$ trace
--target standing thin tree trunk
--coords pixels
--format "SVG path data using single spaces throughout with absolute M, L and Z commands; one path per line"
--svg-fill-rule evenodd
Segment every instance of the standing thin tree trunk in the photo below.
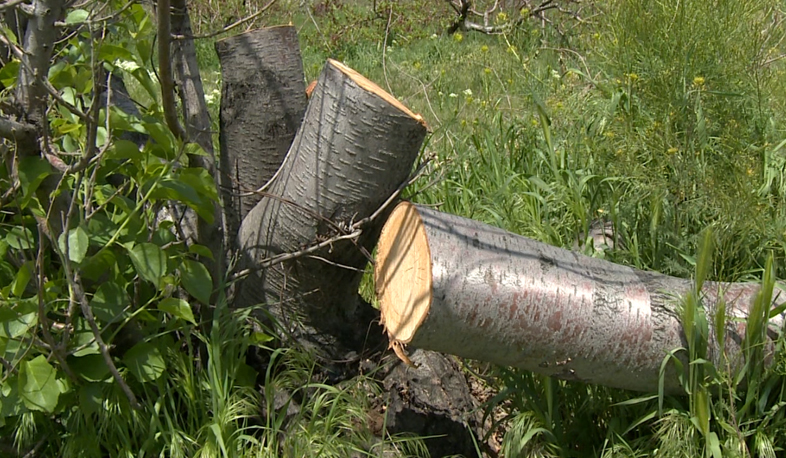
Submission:
M 694 287 L 692 281 L 638 270 L 554 247 L 474 221 L 404 202 L 395 209 L 381 234 L 375 274 L 383 320 L 392 343 L 402 357 L 402 344 L 530 370 L 567 380 L 576 380 L 626 389 L 658 392 L 659 372 L 665 357 L 675 349 L 687 347 L 678 310 L 680 299 Z M 760 288 L 756 283 L 704 283 L 702 294 L 705 311 L 712 317 L 722 299 L 726 305 L 725 340 L 719 344 L 710 326 L 708 360 L 721 367 L 721 353 L 738 364 L 742 357 L 741 343 L 746 336 L 746 316 Z M 672 369 L 666 374 L 665 387 L 669 393 L 683 393 Z M 772 328 L 783 326 L 783 313 L 770 320 Z M 786 298 L 774 297 L 772 308 L 786 302 Z

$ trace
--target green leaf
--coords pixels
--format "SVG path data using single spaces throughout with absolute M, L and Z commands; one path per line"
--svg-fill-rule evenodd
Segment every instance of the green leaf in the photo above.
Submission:
M 209 305 L 213 285 L 212 278 L 206 267 L 201 263 L 191 260 L 186 260 L 181 266 L 181 277 L 183 285 L 187 292 L 205 305 Z
M 18 171 L 22 194 L 20 206 L 25 207 L 43 180 L 52 173 L 52 167 L 48 162 L 37 156 L 25 156 L 20 161 Z
M 58 244 L 60 249 L 63 254 L 65 254 L 67 250 L 69 260 L 76 263 L 81 263 L 85 256 L 86 256 L 89 245 L 89 239 L 87 233 L 80 227 L 69 230 L 67 239 L 68 241 L 67 247 L 65 242 L 66 240 L 65 233 L 61 234 L 58 240 Z
M 126 140 L 116 140 L 113 145 L 114 146 L 107 151 L 107 158 L 116 159 L 128 159 L 137 160 L 141 155 L 139 147 L 136 143 Z
M 32 249 L 35 245 L 35 239 L 32 233 L 28 228 L 20 226 L 14 226 L 8 232 L 5 239 L 7 244 L 12 248 L 21 250 Z
M 142 382 L 148 382 L 156 380 L 162 375 L 166 368 L 165 362 L 158 348 L 148 342 L 143 342 L 131 348 L 125 355 L 123 360 L 131 373 Z
M 64 21 L 66 25 L 74 25 L 82 23 L 86 21 L 89 16 L 89 12 L 85 10 L 81 9 L 74 9 L 69 12 L 66 17 Z
M 196 324 L 196 323 L 190 304 L 185 300 L 173 298 L 166 298 L 159 303 L 158 306 L 159 310 L 163 311 L 183 320 Z
M 81 377 L 85 380 L 92 382 L 98 382 L 106 380 L 110 375 L 110 371 L 104 359 L 103 355 L 99 354 L 91 354 L 80 357 L 69 357 L 68 362 L 69 366 L 75 375 Z
M 5 337 L 15 339 L 27 333 L 31 328 L 37 324 L 38 315 L 36 311 L 22 310 L 12 310 L 8 308 L 0 308 L 0 337 Z
M 79 405 L 82 411 L 88 415 L 96 413 L 102 410 L 104 396 L 102 392 L 100 383 L 88 383 L 79 388 Z
M 2 83 L 4 87 L 9 88 L 13 87 L 16 83 L 19 72 L 20 61 L 15 59 L 5 64 L 0 71 L 0 83 Z
M 157 245 L 150 243 L 142 243 L 135 246 L 133 249 L 129 250 L 129 254 L 138 274 L 141 278 L 150 282 L 158 286 L 162 277 L 167 273 L 166 256 L 165 252 Z
M 18 297 L 22 297 L 25 289 L 29 283 L 32 277 L 33 269 L 33 265 L 32 261 L 27 261 L 20 267 L 11 286 L 11 292 L 14 296 Z
M 130 305 L 130 299 L 124 288 L 114 282 L 107 282 L 100 285 L 90 302 L 90 305 L 96 318 L 106 323 L 110 323 L 115 321 L 122 316 L 126 307 Z
M 202 256 L 209 259 L 214 260 L 214 256 L 211 250 L 207 247 L 203 245 L 195 244 L 189 245 L 189 253 L 198 254 L 196 255 Z
M 47 361 L 42 354 L 29 361 L 21 363 L 19 384 L 20 388 L 20 394 L 26 407 L 32 410 L 36 410 L 50 413 L 54 411 L 60 394 L 60 389 L 57 383 L 55 370 Z

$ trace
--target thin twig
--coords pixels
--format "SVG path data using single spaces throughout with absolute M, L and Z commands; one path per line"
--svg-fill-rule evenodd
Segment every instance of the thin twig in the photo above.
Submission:
M 357 230 L 348 234 L 340 235 L 331 238 L 315 244 L 302 250 L 296 252 L 284 253 L 263 260 L 255 265 L 255 267 L 242 270 L 236 273 L 230 277 L 230 281 L 234 281 L 245 277 L 256 271 L 267 268 L 275 264 L 302 257 L 310 254 L 320 249 L 342 240 L 352 240 L 356 239 L 360 236 L 362 231 Z

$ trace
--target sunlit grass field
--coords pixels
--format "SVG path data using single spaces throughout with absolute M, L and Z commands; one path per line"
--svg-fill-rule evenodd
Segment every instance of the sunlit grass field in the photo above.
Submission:
M 529 17 L 528 2 L 489 13 L 488 24 L 504 28 L 497 35 L 466 31 L 446 34 L 456 15 L 445 0 L 279 0 L 261 16 L 221 37 L 257 27 L 291 23 L 298 29 L 306 79 L 315 80 L 327 58 L 339 59 L 372 80 L 425 118 L 431 130 L 422 152 L 427 172 L 406 191 L 407 198 L 552 244 L 639 268 L 699 280 L 763 282 L 763 294 L 751 307 L 765 318 L 768 295 L 782 292 L 774 280 L 786 277 L 786 4 L 775 0 L 733 0 L 662 2 L 646 0 L 600 0 L 581 3 L 579 15 L 549 9 L 543 17 Z M 423 440 L 406 436 L 378 437 L 369 421 L 370 398 L 382 392 L 370 376 L 361 376 L 334 386 L 313 381 L 314 361 L 304 350 L 265 347 L 270 335 L 248 324 L 249 311 L 230 311 L 220 299 L 210 323 L 180 328 L 188 341 L 204 346 L 166 353 L 167 377 L 144 387 L 142 408 L 131 410 L 116 386 L 89 393 L 96 412 L 72 409 L 55 418 L 23 414 L 13 428 L 15 444 L 33 444 L 46 427 L 64 456 L 251 456 L 268 457 L 427 456 Z M 501 438 L 501 456 L 780 457 L 786 447 L 786 362 L 783 338 L 778 339 L 773 358 L 764 361 L 762 323 L 750 324 L 744 347 L 747 364 L 735 374 L 704 362 L 708 338 L 698 293 L 683 300 L 680 318 L 690 325 L 687 353 L 694 362 L 685 370 L 687 397 L 663 397 L 553 380 L 521 371 L 465 363 L 468 376 L 481 378 L 494 395 L 487 405 L 493 434 Z M 199 0 L 189 4 L 197 34 L 213 32 L 265 6 L 260 0 Z M 212 37 L 196 43 L 213 124 L 218 129 L 221 77 Z M 613 246 L 586 244 L 588 231 L 600 223 L 614 227 Z M 245 361 L 250 350 L 265 361 L 266 373 L 258 375 Z M 556 3 L 575 13 L 580 4 L 564 1 Z M 476 10 L 491 7 L 495 2 L 475 1 Z M 367 297 L 373 289 L 369 278 L 362 288 Z M 503 27 L 522 18 L 517 27 Z
M 292 23 L 299 29 L 306 78 L 315 79 L 327 57 L 341 60 L 379 84 L 425 118 L 432 130 L 422 155 L 431 160 L 428 173 L 407 191 L 411 199 L 553 244 L 617 262 L 682 277 L 692 277 L 698 269 L 708 270 L 710 281 L 760 281 L 765 273 L 781 279 L 786 271 L 786 77 L 784 5 L 776 1 L 657 2 L 641 0 L 606 0 L 584 5 L 581 18 L 552 11 L 545 22 L 532 17 L 502 34 L 489 35 L 473 32 L 444 33 L 455 17 L 446 2 L 415 0 L 388 2 L 322 0 L 317 2 L 280 2 L 257 25 Z M 692 396 L 664 400 L 604 388 L 561 382 L 506 369 L 492 370 L 493 387 L 506 395 L 497 400 L 508 416 L 498 426 L 504 431 L 503 456 L 777 456 L 786 446 L 784 365 L 781 341 L 774 364 L 746 387 L 720 369 L 687 386 Z M 615 247 L 585 245 L 583 235 L 597 221 L 614 224 Z M 489 22 L 500 25 L 527 14 L 528 10 L 493 11 Z M 206 30 L 217 27 L 209 7 L 195 9 L 197 24 Z M 206 45 L 202 57 L 207 66 L 217 66 Z M 709 234 L 701 251 L 702 234 Z

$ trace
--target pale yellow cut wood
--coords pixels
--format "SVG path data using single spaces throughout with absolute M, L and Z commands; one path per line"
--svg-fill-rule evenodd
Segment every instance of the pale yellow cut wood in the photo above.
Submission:
M 382 230 L 379 241 L 375 275 L 377 295 L 380 302 L 381 319 L 391 341 L 408 344 L 428 314 L 432 299 L 432 276 L 431 255 L 425 228 L 415 206 L 408 202 L 402 202 L 394 209 Z
M 424 118 L 420 115 L 414 113 L 394 97 L 374 83 L 359 73 L 340 62 L 332 59 L 328 59 L 328 63 L 336 67 L 348 76 L 362 88 L 372 93 L 376 94 L 389 103 L 399 109 L 406 114 L 417 120 L 425 127 L 427 127 Z

